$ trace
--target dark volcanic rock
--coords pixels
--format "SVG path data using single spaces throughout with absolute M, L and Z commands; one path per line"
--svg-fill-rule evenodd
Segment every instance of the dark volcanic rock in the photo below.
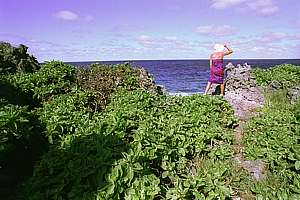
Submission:
M 164 87 L 160 85 L 156 85 L 154 81 L 153 76 L 149 73 L 143 68 L 136 68 L 139 72 L 139 80 L 140 78 L 139 84 L 140 86 L 148 91 L 155 93 L 162 94 L 166 94 L 166 91 Z

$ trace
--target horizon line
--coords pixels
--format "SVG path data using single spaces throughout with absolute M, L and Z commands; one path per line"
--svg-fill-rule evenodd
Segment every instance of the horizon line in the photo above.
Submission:
M 190 60 L 210 60 L 206 58 L 182 58 L 180 59 L 127 59 L 121 60 L 123 59 L 113 60 L 91 60 L 73 61 L 61 61 L 66 63 L 83 62 L 122 62 L 139 61 L 173 61 Z M 300 58 L 226 58 L 223 60 L 300 60 Z M 52 60 L 45 60 L 40 63 L 42 63 L 47 62 Z M 55 60 L 54 58 L 53 60 Z

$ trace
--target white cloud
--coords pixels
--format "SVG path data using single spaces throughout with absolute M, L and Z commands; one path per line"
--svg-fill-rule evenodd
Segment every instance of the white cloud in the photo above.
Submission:
M 261 36 L 256 39 L 259 42 L 266 43 L 279 42 L 284 39 L 288 37 L 289 36 L 285 33 L 273 32 L 272 33 L 268 33 Z
M 211 7 L 217 9 L 224 9 L 229 7 L 238 5 L 246 1 L 244 0 L 212 0 L 213 3 L 212 3 Z
M 186 51 L 191 50 L 191 46 L 189 43 L 189 42 L 181 40 L 174 36 L 170 36 L 158 38 L 155 38 L 148 35 L 140 35 L 140 36 L 136 38 L 136 40 L 139 44 L 145 48 L 153 49 L 161 51 L 165 50 L 170 51 L 175 51 L 179 50 L 182 51 Z
M 240 38 L 231 41 L 232 47 L 235 53 L 244 56 L 256 57 L 267 58 L 299 58 L 299 46 L 295 45 L 299 43 L 300 39 L 300 35 L 287 33 L 283 32 L 270 32 L 259 35 L 251 36 L 247 38 Z
M 177 39 L 177 37 L 173 36 L 168 36 L 164 38 L 167 40 L 176 41 Z
M 221 26 L 213 25 L 209 25 L 207 26 L 200 26 L 195 29 L 195 33 L 196 32 L 202 35 L 206 35 L 221 36 L 225 36 L 235 34 L 237 31 L 237 29 L 231 26 L 227 25 L 219 25 Z
M 254 0 L 256 1 L 252 1 L 248 3 L 247 2 L 248 7 L 255 11 L 259 14 L 264 15 L 262 16 L 267 16 L 272 15 L 278 12 L 279 8 L 276 6 L 272 0 Z
M 275 5 L 274 1 L 272 0 L 212 0 L 212 2 L 211 7 L 215 9 L 224 9 L 238 6 L 244 8 L 249 9 L 262 16 L 270 16 L 275 14 L 279 11 L 279 7 Z
M 145 47 L 151 47 L 156 46 L 156 42 L 155 42 L 154 38 L 150 37 L 152 36 L 144 35 L 140 35 L 137 39 L 138 43 Z
M 266 33 L 260 36 L 255 39 L 257 42 L 264 43 L 276 43 L 284 41 L 289 41 L 300 40 L 300 35 L 289 34 L 280 32 L 269 32 L 271 33 Z
M 72 21 L 80 19 L 79 18 L 79 17 L 76 13 L 66 10 L 61 10 L 63 11 L 59 11 L 55 13 L 55 17 L 59 19 Z

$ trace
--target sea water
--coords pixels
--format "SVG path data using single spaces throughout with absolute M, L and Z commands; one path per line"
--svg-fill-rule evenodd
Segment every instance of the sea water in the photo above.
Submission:
M 207 82 L 209 74 L 209 60 L 130 60 L 126 61 L 101 61 L 79 62 L 68 62 L 76 66 L 87 67 L 92 63 L 115 64 L 119 64 L 124 62 L 128 62 L 136 66 L 142 67 L 146 69 L 154 78 L 156 84 L 164 86 L 167 91 L 170 95 L 180 95 L 184 96 L 197 93 L 203 93 L 205 89 Z M 272 67 L 279 64 L 287 63 L 296 65 L 300 65 L 300 59 L 252 59 L 232 60 L 228 60 L 224 59 L 224 66 L 230 62 L 234 64 L 234 65 L 247 63 L 253 67 L 267 68 Z

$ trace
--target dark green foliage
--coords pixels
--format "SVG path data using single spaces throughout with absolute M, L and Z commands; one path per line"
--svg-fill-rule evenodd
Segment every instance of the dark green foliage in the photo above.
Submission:
M 275 106 L 271 105 L 265 108 L 263 116 L 253 119 L 251 123 L 247 127 L 246 136 L 244 141 L 245 145 L 245 152 L 248 158 L 253 159 L 260 159 L 265 161 L 268 165 L 269 170 L 267 180 L 262 183 L 257 183 L 253 189 L 255 193 L 264 198 L 279 198 L 281 194 L 290 197 L 294 196 L 296 199 L 300 198 L 300 175 L 299 177 L 300 163 L 300 124 L 298 103 L 297 107 L 293 105 Z
M 31 109 L 39 105 L 39 102 L 34 100 L 34 99 L 31 93 L 23 91 L 22 89 L 15 86 L 11 82 L 7 81 L 9 80 L 7 76 L 0 76 L 0 98 L 6 99 L 10 104 L 18 105 L 23 106 L 28 106 L 30 110 Z
M 94 98 L 93 94 L 85 92 L 78 90 L 74 90 L 68 94 L 56 95 L 50 100 L 44 103 L 42 107 L 38 111 L 39 118 L 46 128 L 46 135 L 50 143 L 55 143 L 54 139 L 60 141 L 62 136 L 63 137 L 66 135 L 76 135 L 76 131 L 79 129 L 87 129 L 89 125 L 89 119 L 91 115 L 95 110 Z
M 232 157 L 233 152 L 231 146 L 234 137 L 230 128 L 237 123 L 232 110 L 226 102 L 220 98 L 201 97 L 197 95 L 185 98 L 160 96 L 141 90 L 127 91 L 123 90 L 112 96 L 112 101 L 101 115 L 95 113 L 90 120 L 84 113 L 84 109 L 76 109 L 73 105 L 75 101 L 64 95 L 58 96 L 44 106 L 45 115 L 41 121 L 45 121 L 49 115 L 46 127 L 48 132 L 55 133 L 55 124 L 63 123 L 66 131 L 61 138 L 60 144 L 55 145 L 45 156 L 37 167 L 34 176 L 27 184 L 27 195 L 35 199 L 53 198 L 72 199 L 125 199 L 152 199 L 156 197 L 179 198 L 193 198 L 197 196 L 208 197 L 220 197 L 224 199 L 231 196 L 233 191 L 230 185 L 233 171 L 230 165 L 222 163 Z M 69 104 L 60 110 L 72 110 L 72 112 L 64 113 L 57 112 L 55 107 Z M 78 115 L 81 113 L 80 117 L 75 118 L 71 116 Z
M 291 87 L 292 86 L 298 83 L 300 83 L 300 66 L 297 66 L 289 64 L 281 64 L 283 65 L 278 65 L 272 68 L 266 69 L 262 69 L 256 68 L 258 69 L 253 70 L 253 72 L 256 78 L 257 83 L 260 85 L 265 86 L 269 85 L 272 81 L 276 81 L 278 82 L 280 87 L 285 88 Z
M 28 47 L 24 45 L 19 45 L 19 47 L 14 47 L 10 44 L 5 42 L 0 42 L 0 73 L 11 72 L 11 73 L 18 72 L 31 72 L 35 71 L 39 68 L 39 64 L 36 59 L 35 57 L 29 55 L 27 52 Z
M 176 97 L 154 96 L 147 92 L 137 90 L 129 93 L 121 93 L 117 96 L 114 96 L 112 101 L 106 109 L 104 115 L 107 121 L 108 133 L 113 132 L 119 135 L 131 143 L 132 150 L 127 153 L 124 159 L 119 161 L 120 166 L 116 166 L 108 178 L 110 184 L 106 190 L 102 190 L 98 195 L 103 199 L 121 199 L 125 196 L 128 199 L 138 199 L 147 194 L 153 194 L 147 198 L 152 199 L 159 196 L 169 198 L 194 198 L 198 195 L 205 197 L 220 197 L 223 199 L 232 195 L 232 190 L 227 179 L 230 179 L 232 171 L 230 167 L 225 167 L 223 172 L 219 172 L 220 168 L 211 168 L 215 165 L 220 166 L 220 160 L 226 160 L 232 157 L 233 152 L 231 146 L 233 139 L 233 135 L 229 127 L 235 126 L 236 120 L 233 116 L 233 111 L 225 101 L 218 97 L 214 98 L 206 97 L 195 95 L 188 97 Z M 210 169 L 208 173 L 215 174 L 220 174 L 213 178 L 207 174 L 201 174 L 202 168 L 204 164 L 191 160 L 203 157 L 203 163 L 210 163 Z M 153 180 L 149 192 L 142 192 L 145 187 L 144 183 L 150 179 Z M 213 181 L 211 180 L 220 181 L 214 186 L 203 183 L 206 181 Z M 111 129 L 109 124 L 114 124 Z M 193 176 L 193 165 L 195 171 Z M 135 176 L 129 175 L 133 173 Z
M 42 128 L 39 124 L 39 122 L 33 114 L 28 111 L 27 107 L 23 107 L 9 104 L 5 101 L 1 100 L 0 105 L 0 186 L 1 184 L 0 194 L 5 199 L 11 194 L 12 190 L 15 190 L 18 185 L 18 182 L 31 175 L 33 165 L 39 156 L 44 152 L 47 147 L 47 144 L 43 138 Z
M 80 136 L 71 139 L 61 147 L 57 146 L 53 147 L 42 159 L 42 160 L 35 169 L 34 174 L 30 181 L 26 183 L 27 198 L 39 200 L 42 199 L 72 199 L 76 200 L 87 199 L 96 199 L 95 193 L 98 187 L 103 187 L 106 183 L 105 176 L 110 170 L 115 160 L 122 157 L 121 153 L 126 150 L 126 146 L 123 141 L 113 135 L 105 136 L 100 133 L 95 134 L 96 130 L 92 131 L 93 132 L 82 131 Z
M 266 98 L 266 103 L 261 116 L 253 118 L 246 128 L 244 141 L 245 147 L 245 155 L 250 159 L 259 159 L 264 161 L 267 165 L 267 179 L 260 182 L 248 184 L 252 186 L 252 190 L 258 199 L 300 199 L 300 177 L 299 173 L 300 167 L 300 118 L 299 116 L 300 100 L 292 104 L 286 95 L 288 88 L 300 83 L 300 68 L 292 65 L 282 65 L 277 68 L 266 70 L 256 70 L 255 74 L 262 85 L 267 85 L 273 80 L 278 81 L 283 89 L 275 91 L 268 91 L 265 96 Z
M 92 64 L 89 68 L 85 69 L 78 69 L 76 79 L 78 85 L 85 90 L 94 92 L 97 97 L 99 109 L 103 109 L 109 101 L 111 94 L 115 91 L 120 88 L 125 88 L 128 90 L 133 90 L 139 88 L 144 88 L 150 91 L 156 92 L 156 87 L 152 81 L 151 76 L 147 73 L 142 71 L 141 69 L 135 68 L 128 63 L 116 65 L 108 65 Z
M 11 75 L 2 76 L 2 81 L 15 87 L 22 91 L 23 93 L 34 96 L 32 97 L 39 101 L 45 100 L 51 96 L 56 94 L 65 93 L 69 91 L 74 81 L 75 73 L 75 67 L 63 63 L 58 61 L 51 61 L 53 62 L 48 62 L 42 65 L 40 70 L 34 73 L 19 73 Z
M 263 159 L 268 165 L 268 178 L 262 182 L 253 182 L 242 170 L 232 166 L 233 150 L 233 129 L 237 124 L 237 120 L 233 115 L 233 110 L 223 98 L 197 95 L 183 97 L 159 96 L 150 76 L 142 71 L 127 64 L 112 66 L 93 65 L 90 69 L 77 69 L 61 62 L 53 61 L 42 65 L 40 70 L 33 73 L 2 74 L 0 84 L 3 89 L 1 95 L 5 100 L 0 100 L 0 126 L 1 146 L 0 157 L 3 161 L 0 170 L 0 186 L 7 174 L 15 179 L 8 184 L 12 189 L 6 191 L 13 191 L 19 183 L 13 174 L 24 176 L 23 168 L 27 168 L 25 177 L 32 176 L 23 184 L 25 193 L 19 192 L 24 199 L 203 199 L 231 199 L 237 190 L 251 190 L 258 198 L 283 199 L 298 199 L 300 187 L 299 133 L 300 101 L 290 104 L 288 100 L 282 100 L 286 95 L 286 91 L 269 94 L 269 101 L 264 110 L 264 115 L 256 118 L 247 126 L 244 140 L 246 157 L 253 159 Z M 283 65 L 278 68 L 267 71 L 255 71 L 261 85 L 267 85 L 272 81 L 263 76 L 267 74 L 275 79 L 285 88 L 298 83 L 298 69 L 288 65 Z M 47 149 L 48 145 L 46 141 L 50 142 L 48 151 L 37 161 L 40 152 L 44 152 L 43 144 Z M 36 164 L 32 175 L 31 166 Z
M 9 152 L 14 150 L 16 143 L 20 143 L 19 144 L 23 143 L 22 146 L 26 145 L 31 135 L 31 132 L 32 126 L 29 121 L 30 113 L 27 112 L 27 108 L 8 104 L 2 101 L 0 107 L 0 134 L 1 132 L 0 139 L 1 143 L 0 144 L 0 154 L 3 155 Z

